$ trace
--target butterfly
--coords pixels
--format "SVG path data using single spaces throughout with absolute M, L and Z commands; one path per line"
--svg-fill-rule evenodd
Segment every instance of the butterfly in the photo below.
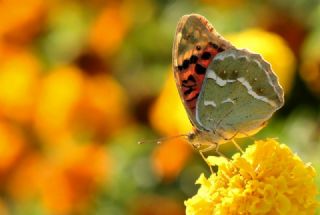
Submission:
M 177 87 L 182 101 L 194 129 L 188 136 L 189 141 L 198 148 L 207 147 L 202 151 L 206 151 L 216 148 L 220 145 L 236 138 L 240 138 L 252 135 L 256 133 L 265 126 L 268 120 L 273 114 L 277 110 L 283 106 L 284 102 L 284 95 L 283 90 L 279 83 L 276 75 L 272 70 L 270 64 L 265 61 L 261 56 L 244 49 L 238 49 L 220 35 L 208 21 L 207 19 L 200 15 L 196 14 L 190 14 L 182 17 L 178 23 L 174 41 L 172 55 L 173 69 Z

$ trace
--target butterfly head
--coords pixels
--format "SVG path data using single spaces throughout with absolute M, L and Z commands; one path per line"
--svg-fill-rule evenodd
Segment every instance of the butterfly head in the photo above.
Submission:
M 194 130 L 196 131 L 190 132 L 187 136 L 187 138 L 189 142 L 195 149 L 199 150 L 201 147 L 201 136 L 198 130 Z

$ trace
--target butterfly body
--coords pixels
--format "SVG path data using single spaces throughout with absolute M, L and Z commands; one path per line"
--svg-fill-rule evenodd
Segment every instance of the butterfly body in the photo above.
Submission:
M 284 102 L 282 89 L 278 82 L 277 76 L 273 72 L 270 66 L 260 55 L 252 53 L 246 50 L 241 50 L 237 49 L 216 32 L 204 17 L 196 14 L 190 14 L 182 17 L 179 22 L 173 48 L 173 68 L 179 93 L 195 131 L 189 135 L 189 139 L 193 142 L 209 144 L 221 144 L 230 141 L 231 139 L 250 135 L 255 133 L 261 129 L 276 110 L 282 106 Z

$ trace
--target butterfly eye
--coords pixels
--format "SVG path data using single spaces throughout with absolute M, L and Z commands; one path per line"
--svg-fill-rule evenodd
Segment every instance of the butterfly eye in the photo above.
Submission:
M 201 50 L 201 46 L 199 45 L 197 45 L 196 48 L 196 50 L 200 51 Z
M 188 136 L 188 140 L 191 141 L 195 139 L 196 138 L 196 134 L 194 133 L 189 133 Z

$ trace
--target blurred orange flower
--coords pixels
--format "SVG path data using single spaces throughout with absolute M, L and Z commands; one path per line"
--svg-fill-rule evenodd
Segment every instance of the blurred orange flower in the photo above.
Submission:
M 293 53 L 286 42 L 282 39 L 279 35 L 256 28 L 251 28 L 253 29 L 248 29 L 242 32 L 236 33 L 225 37 L 230 40 L 237 48 L 242 48 L 247 49 L 260 54 L 264 57 L 264 59 L 270 63 L 273 69 L 278 76 L 281 85 L 284 89 L 286 95 L 289 93 L 292 87 L 295 73 L 296 61 Z
M 107 136 L 115 133 L 121 128 L 127 124 L 129 117 L 127 113 L 127 99 L 124 90 L 111 76 L 107 75 L 97 75 L 95 76 L 90 76 L 86 79 L 84 89 L 83 95 L 78 107 L 77 111 L 77 115 L 83 116 L 82 117 L 85 132 L 86 131 L 95 131 L 97 136 Z
M 46 141 L 51 142 L 59 136 L 74 134 L 81 134 L 89 137 L 98 138 L 103 140 L 106 136 L 110 135 L 117 131 L 124 126 L 128 119 L 126 112 L 127 100 L 124 92 L 122 88 L 111 76 L 105 75 L 99 75 L 87 76 L 81 70 L 76 67 L 70 66 L 65 66 L 57 69 L 53 71 L 43 80 L 40 94 L 36 109 L 35 124 L 37 130 L 41 136 L 46 137 Z
M 31 199 L 41 199 L 45 209 L 52 214 L 70 214 L 86 209 L 99 186 L 105 185 L 108 181 L 108 176 L 110 172 L 111 163 L 111 159 L 107 151 L 103 145 L 93 143 L 89 143 L 81 145 L 69 139 L 64 139 L 62 143 L 58 147 L 48 150 L 44 150 L 42 154 L 31 152 L 23 158 L 11 176 L 6 189 L 18 204 Z
M 110 159 L 105 149 L 102 145 L 92 144 L 81 145 L 73 144 L 66 144 L 49 156 L 46 165 L 47 165 L 41 185 L 43 199 L 45 207 L 54 214 L 72 214 L 80 211 L 85 210 L 98 187 L 104 183 L 110 169 Z
M 22 51 L 18 52 L 15 52 L 8 55 L 2 57 L 0 61 L 0 116 L 2 115 L 7 118 L 25 122 L 31 120 L 32 113 L 34 108 L 34 102 L 41 69 L 40 64 L 35 56 L 30 53 L 26 51 Z
M 25 0 L 22 2 L 19 0 L 2 0 L 0 3 L 0 42 L 16 43 L 17 45 L 26 43 L 30 41 L 40 29 L 44 20 L 44 17 L 46 13 L 46 1 L 42 0 Z
M 191 148 L 187 143 L 187 142 L 180 139 L 175 139 L 177 140 L 169 140 L 164 142 L 158 147 L 154 150 L 152 158 L 153 158 L 153 162 L 154 168 L 157 174 L 163 178 L 165 180 L 171 180 L 175 178 L 180 172 L 184 166 L 188 159 L 192 151 L 190 150 Z
M 185 214 L 183 206 L 177 201 L 173 199 L 157 196 L 142 196 L 135 200 L 134 199 L 133 212 L 129 214 L 138 215 L 164 215 L 162 214 L 169 215 L 181 215 Z
M 17 163 L 21 157 L 23 153 L 26 144 L 24 139 L 22 135 L 15 127 L 11 126 L 8 124 L 0 121 L 0 182 L 4 183 L 3 182 L 3 180 L 5 180 L 7 175 L 10 174 L 13 168 Z
M 100 54 L 111 54 L 115 52 L 119 47 L 126 34 L 129 29 L 130 23 L 130 16 L 127 14 L 128 12 L 127 4 L 123 3 L 112 3 L 102 10 L 101 14 L 97 18 L 95 22 L 93 23 L 90 35 L 88 41 L 91 48 Z
M 39 196 L 40 192 L 40 185 L 43 180 L 44 175 L 42 174 L 45 172 L 46 166 L 44 165 L 45 161 L 43 156 L 35 152 L 29 151 L 29 153 L 22 158 L 11 175 L 6 189 L 10 195 L 17 203 L 25 201 Z

